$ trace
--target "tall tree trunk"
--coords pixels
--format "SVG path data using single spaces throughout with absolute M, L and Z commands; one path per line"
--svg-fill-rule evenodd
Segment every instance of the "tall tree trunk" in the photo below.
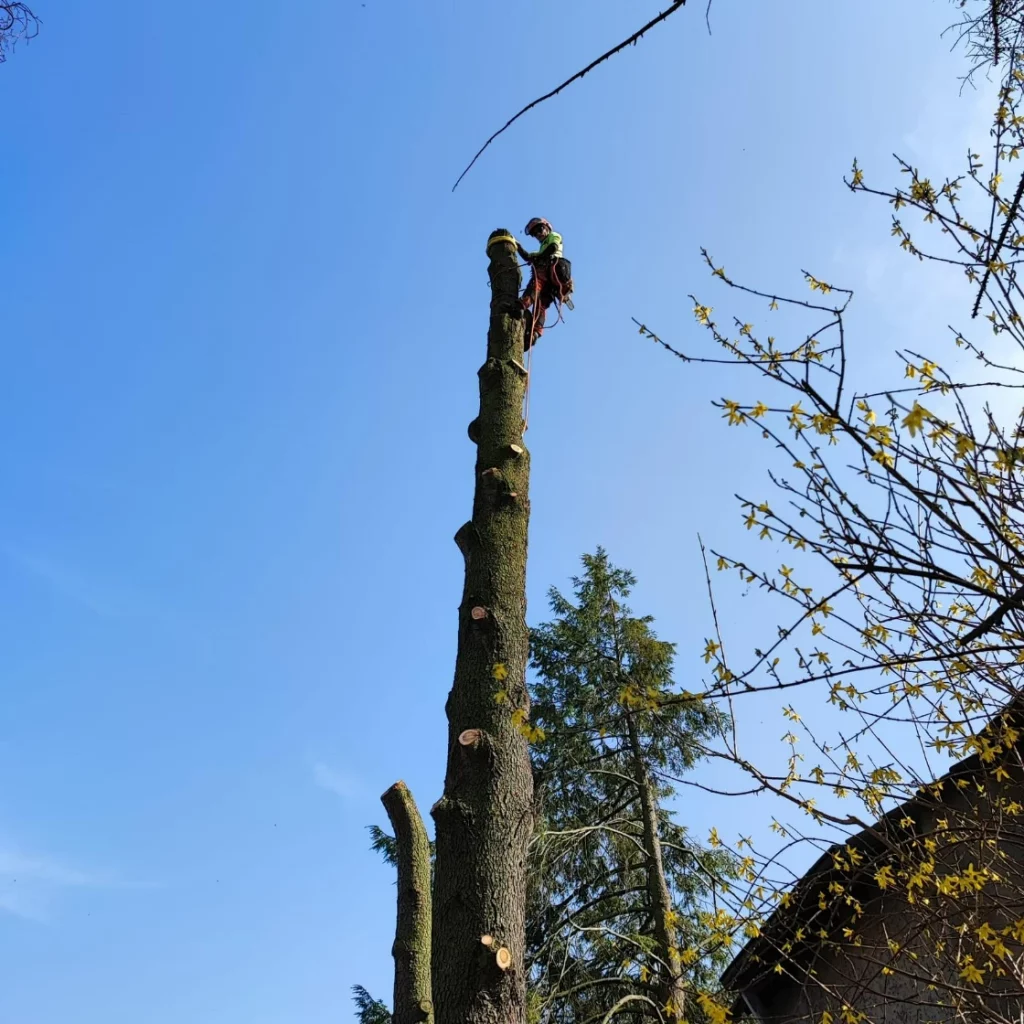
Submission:
M 628 736 L 634 767 L 634 779 L 639 791 L 640 798 L 648 893 L 653 917 L 654 933 L 658 946 L 658 954 L 663 962 L 660 968 L 659 998 L 666 1016 L 671 1020 L 682 1021 L 685 1001 L 685 987 L 676 941 L 676 930 L 673 923 L 674 911 L 665 875 L 659 831 L 658 806 L 652 780 L 648 770 L 633 713 L 627 711 Z
M 404 782 L 398 781 L 380 797 L 395 832 L 397 871 L 397 927 L 392 951 L 395 963 L 395 970 L 392 1024 L 424 1024 L 432 1021 L 431 976 L 431 861 L 429 840 L 415 801 Z
M 459 633 L 454 683 L 446 705 L 449 724 L 448 755 L 444 794 L 432 810 L 436 826 L 433 950 L 433 987 L 437 1024 L 522 1024 L 525 1017 L 524 957 L 527 847 L 532 828 L 532 776 L 526 741 L 520 731 L 529 709 L 525 678 L 528 656 L 528 634 L 525 621 L 525 575 L 527 551 L 529 456 L 523 443 L 522 405 L 524 396 L 523 327 L 518 301 L 521 279 L 513 241 L 505 230 L 492 232 L 487 246 L 492 294 L 486 361 L 479 371 L 480 411 L 469 432 L 477 444 L 476 483 L 472 518 L 455 536 L 465 561 L 465 584 L 459 612 Z

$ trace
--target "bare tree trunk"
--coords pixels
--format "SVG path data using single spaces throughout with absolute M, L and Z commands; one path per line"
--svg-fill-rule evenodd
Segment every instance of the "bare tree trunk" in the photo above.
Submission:
M 681 964 L 676 943 L 676 932 L 673 922 L 674 915 L 671 898 L 665 876 L 659 830 L 658 807 L 651 777 L 645 760 L 634 716 L 630 711 L 627 716 L 629 742 L 634 764 L 634 780 L 639 790 L 640 797 L 648 892 L 653 917 L 654 933 L 658 946 L 658 955 L 662 960 L 659 993 L 667 1019 L 682 1021 L 685 1001 L 685 983 L 681 973 Z
M 476 481 L 472 520 L 459 529 L 455 539 L 465 559 L 465 584 L 459 612 L 459 636 L 454 683 L 446 707 L 449 723 L 448 756 L 444 794 L 432 810 L 436 825 L 436 848 L 433 943 L 433 985 L 437 1024 L 523 1024 L 525 1013 L 524 949 L 525 945 L 526 851 L 532 828 L 532 776 L 526 740 L 520 730 L 529 708 L 525 679 L 528 656 L 528 634 L 525 621 L 525 576 L 527 551 L 529 455 L 523 443 L 522 403 L 524 398 L 523 327 L 518 301 L 521 279 L 512 238 L 502 229 L 491 234 L 487 245 L 492 296 L 486 361 L 479 371 L 480 412 L 469 433 L 477 444 Z
M 398 781 L 380 797 L 395 832 L 397 871 L 397 927 L 392 951 L 395 963 L 395 975 L 392 1024 L 421 1024 L 432 1021 L 431 980 L 431 865 L 429 839 L 414 799 L 404 782 Z

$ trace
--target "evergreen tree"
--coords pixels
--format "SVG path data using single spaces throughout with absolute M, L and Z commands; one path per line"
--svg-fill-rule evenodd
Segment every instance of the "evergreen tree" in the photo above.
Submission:
M 532 688 L 533 720 L 543 733 L 531 748 L 542 814 L 531 850 L 527 948 L 534 1019 L 581 1023 L 600 1018 L 617 1003 L 635 1019 L 681 1018 L 700 1019 L 700 994 L 712 988 L 728 951 L 708 942 L 707 905 L 717 879 L 729 877 L 731 858 L 695 845 L 665 809 L 675 781 L 700 758 L 701 740 L 722 728 L 725 719 L 712 706 L 680 695 L 672 680 L 674 645 L 656 638 L 650 617 L 636 618 L 622 602 L 636 581 L 629 572 L 613 567 L 603 549 L 583 558 L 584 575 L 573 580 L 575 604 L 553 588 L 549 596 L 555 619 L 531 632 L 532 665 L 538 674 Z
M 384 1002 L 375 998 L 361 985 L 352 986 L 353 1000 L 356 1005 L 356 1016 L 360 1024 L 392 1024 L 392 1015 Z

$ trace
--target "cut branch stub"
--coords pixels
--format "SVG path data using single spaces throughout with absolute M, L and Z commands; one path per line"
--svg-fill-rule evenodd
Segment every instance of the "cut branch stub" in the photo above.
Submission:
M 471 618 L 475 621 L 481 621 L 487 618 L 488 614 L 487 609 L 481 606 L 474 606 L 471 610 Z
M 467 560 L 470 557 L 472 541 L 475 536 L 476 532 L 475 528 L 472 522 L 466 522 L 456 533 L 454 539 L 461 553 Z
M 513 358 L 510 360 L 511 364 L 515 370 L 520 376 L 524 377 L 528 376 L 528 369 L 517 360 Z
M 511 456 L 518 457 L 522 455 L 524 450 L 520 445 L 515 444 L 511 444 L 508 446 L 508 450 Z
M 496 358 L 488 358 L 481 366 L 478 371 L 478 377 L 485 377 L 496 378 L 500 369 L 501 364 Z
M 510 950 L 504 946 L 498 945 L 493 935 L 485 934 L 480 937 L 480 942 L 484 949 L 494 954 L 494 962 L 501 971 L 507 971 L 511 965 L 512 961 L 512 956 Z
M 464 747 L 478 747 L 483 740 L 483 732 L 479 729 L 473 728 L 465 730 L 459 735 L 458 740 L 459 744 Z M 489 938 L 489 936 L 484 936 L 484 938 Z

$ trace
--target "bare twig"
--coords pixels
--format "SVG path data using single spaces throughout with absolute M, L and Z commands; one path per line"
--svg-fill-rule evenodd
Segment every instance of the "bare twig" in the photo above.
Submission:
M 993 250 L 989 255 L 988 265 L 985 270 L 976 300 L 971 313 L 972 319 L 977 318 L 981 303 L 986 291 L 993 266 L 1004 243 L 1009 230 L 1016 217 L 1024 191 L 1024 173 L 1022 175 L 1009 210 L 1005 217 L 1001 231 Z M 998 45 L 998 35 L 995 43 Z
M 646 32 L 668 18 L 685 4 L 687 0 L 675 0 L 668 9 L 662 12 L 629 37 L 609 50 L 554 89 L 529 103 L 505 123 L 501 128 L 491 135 L 475 155 L 454 184 L 452 191 L 456 190 L 458 186 L 488 147 L 513 124 L 533 108 L 561 93 L 567 87 L 630 45 L 635 44 Z
M 26 4 L 21 2 L 0 2 L 0 64 L 5 61 L 7 51 L 12 50 L 19 39 L 29 40 L 37 36 L 40 20 Z

